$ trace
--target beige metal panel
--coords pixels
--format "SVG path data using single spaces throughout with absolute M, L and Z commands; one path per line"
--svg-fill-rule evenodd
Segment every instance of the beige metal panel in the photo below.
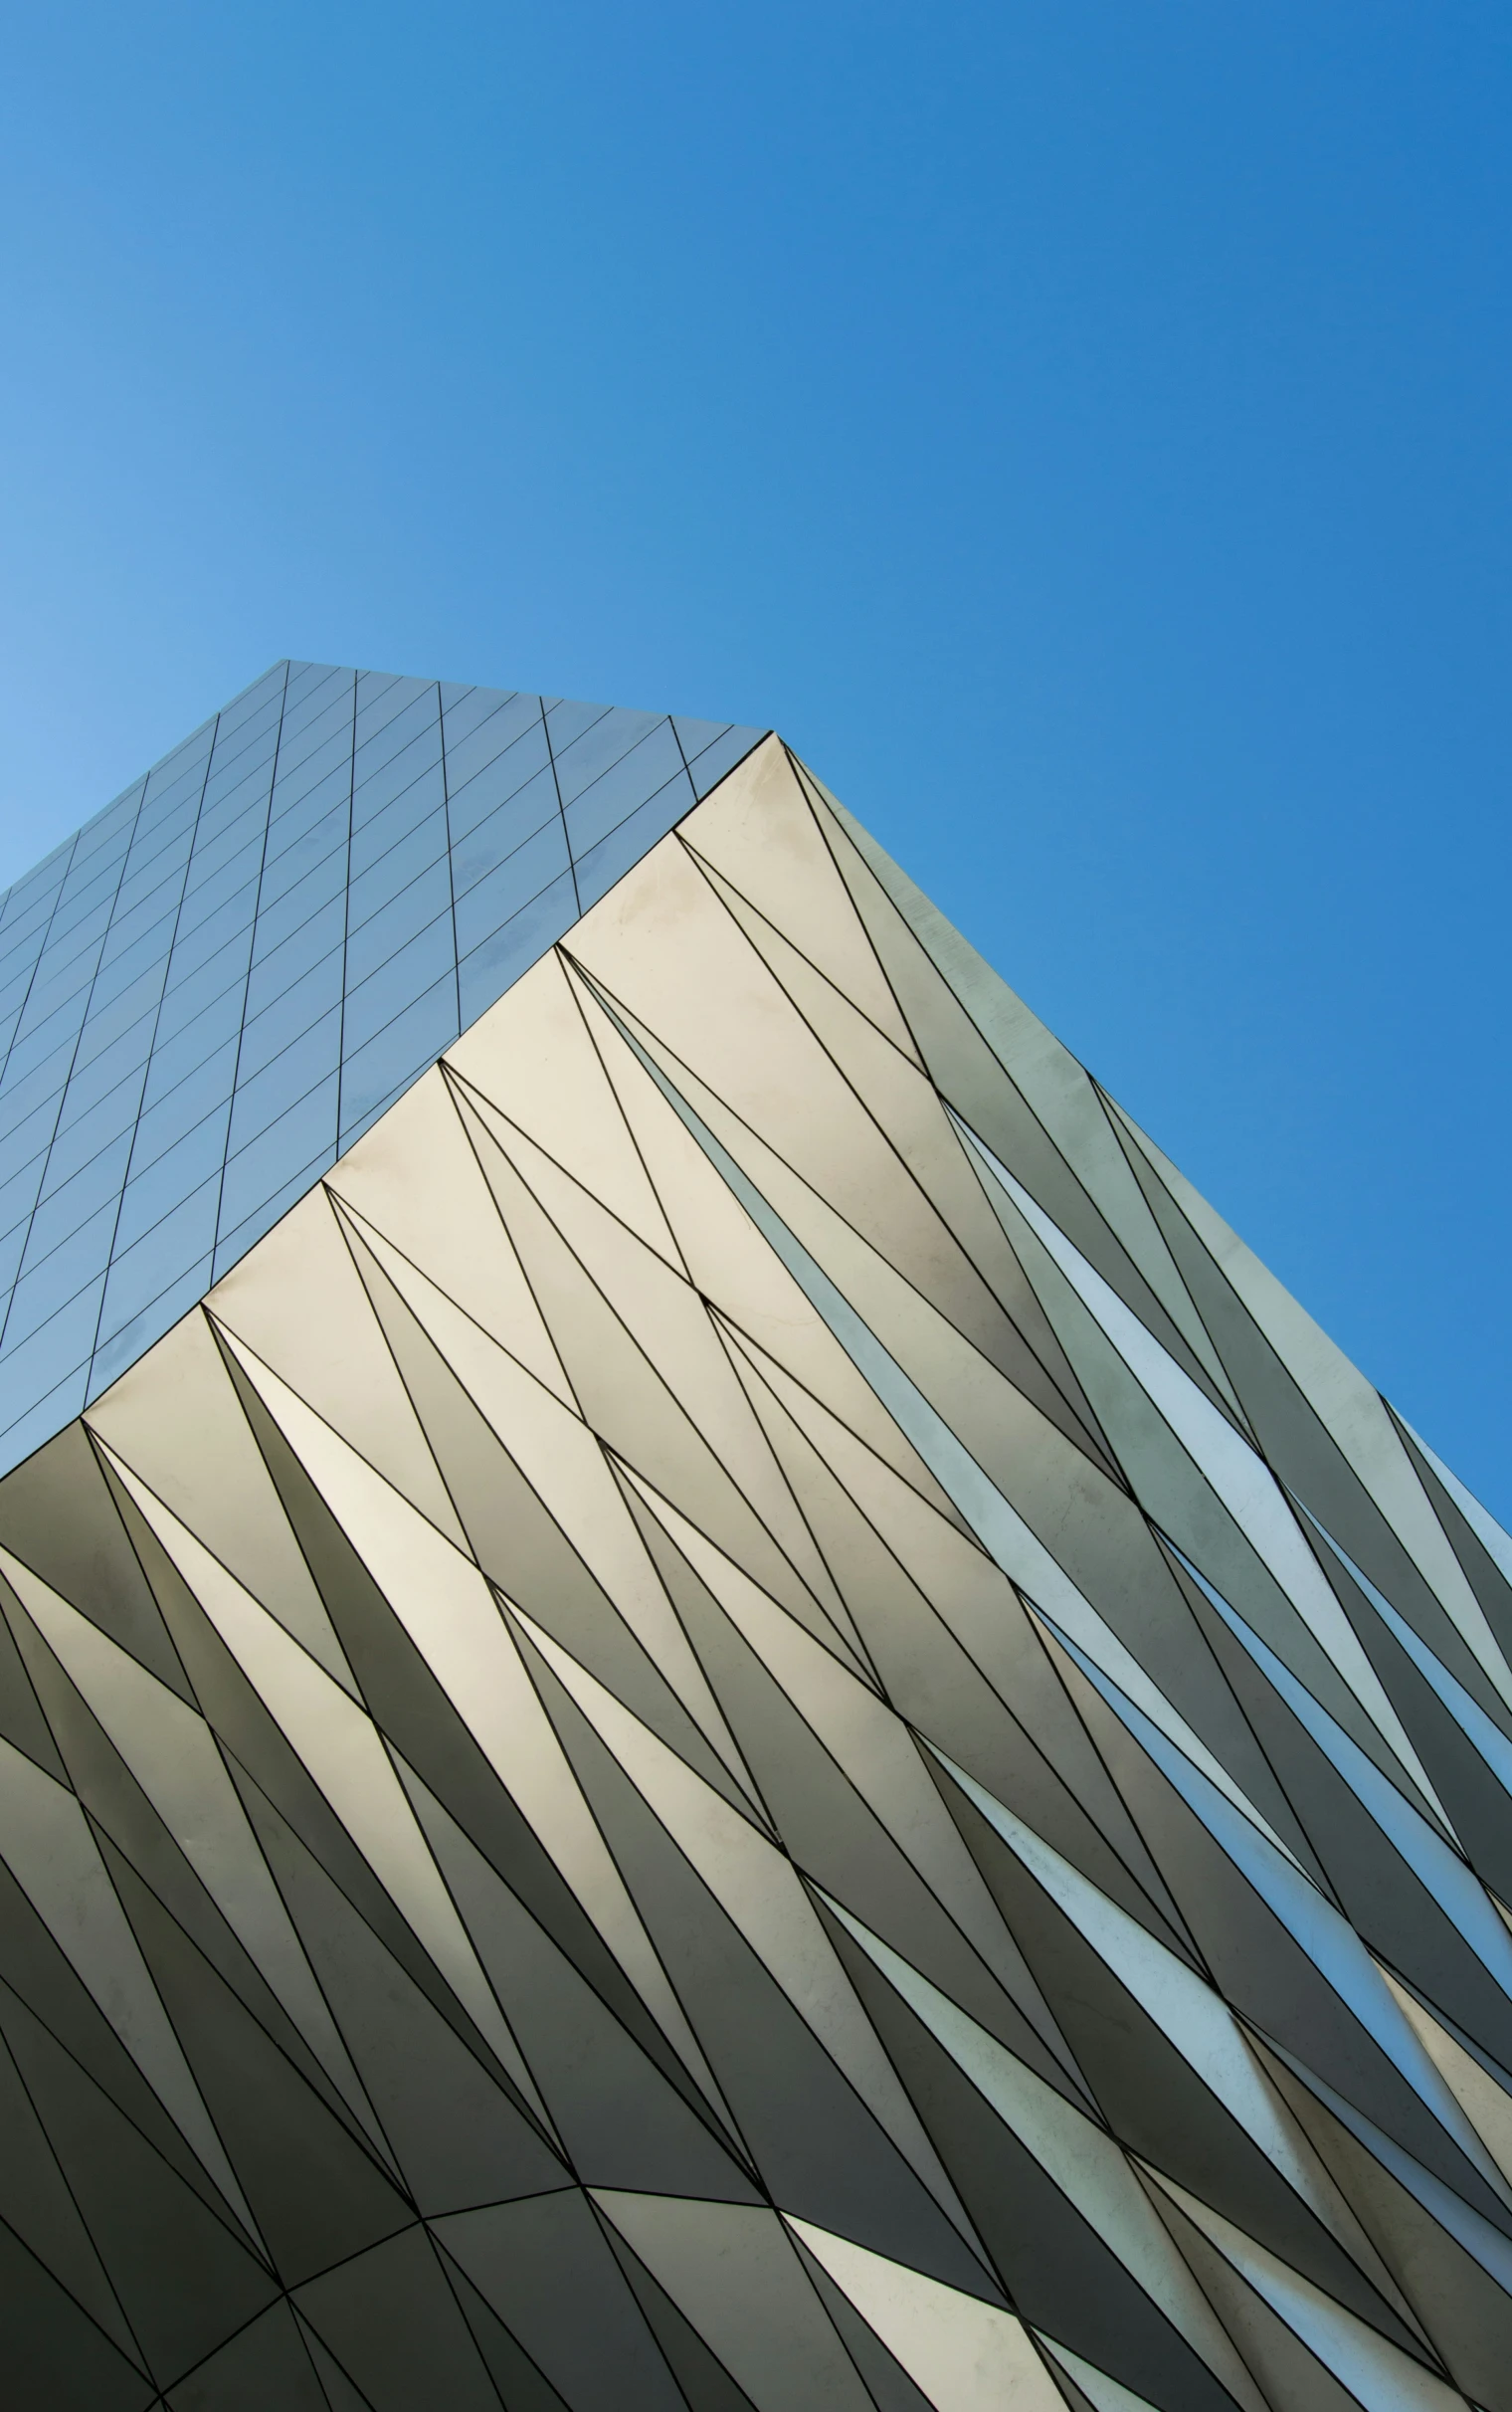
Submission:
M 844 1923 L 999 2116 L 1229 2391 L 1246 2412 L 1268 2412 L 1224 2327 L 1155 2214 L 1126 2157 L 1108 2132 L 989 2035 L 914 1968 L 842 1910 Z
M 1512 2100 L 1486 2070 L 1384 1965 L 1381 1972 L 1399 2004 L 1454 2096 L 1505 2176 L 1512 2182 Z
M 392 1607 L 502 1780 L 511 1789 L 671 2042 L 706 2085 L 707 2070 L 528 1683 L 486 1582 L 472 1560 L 449 1543 L 266 1367 L 239 1351 L 246 1370 L 342 1523 Z M 223 1588 L 206 1606 L 387 1888 L 490 2043 L 500 2018 L 491 1993 L 480 1995 L 481 1973 L 407 1809 L 399 1816 L 397 1781 L 375 1733 L 314 1701 L 309 1680 L 264 1636 L 233 1597 L 222 1614 Z
M 1427 1499 L 1383 1399 L 1314 1320 L 1142 1132 L 1126 1120 L 1126 1125 L 1208 1251 L 1295 1380 L 1418 1567 L 1504 1701 L 1512 1706 L 1512 1673 Z
M 991 1316 L 965 1290 L 955 1293 L 954 1318 L 1001 1369 L 1089 1452 L 1103 1454 L 1086 1402 L 1071 1380 L 1069 1391 L 1057 1385 L 1057 1375 L 1070 1370 L 1052 1340 L 1047 1358 L 1027 1335 L 1027 1325 L 1048 1337 L 1048 1327 L 935 1090 L 837 992 L 817 979 L 775 932 L 765 932 L 726 889 L 722 899 L 771 966 L 802 1016 L 958 1242 L 1009 1320 Z
M 365 1710 L 352 1701 L 162 1505 L 123 1467 L 122 1476 L 211 1622 L 407 1921 L 484 2037 L 499 2025 L 498 2012 L 379 1737 Z M 301 1421 L 300 1403 L 285 1391 L 281 1402 L 291 1422 Z M 407 1510 L 416 1526 L 431 1531 L 414 1510 Z M 260 1389 L 274 1380 L 260 1367 Z
M 444 1291 L 559 1396 L 569 1395 L 564 1375 L 443 1075 L 439 1071 L 424 1076 L 333 1168 L 328 1185 L 335 1194 L 383 1232 L 396 1248 L 428 1271 Z
M 697 831 L 688 823 L 679 834 L 716 896 L 802 1014 L 842 1064 L 851 1059 L 864 1070 L 855 1085 L 861 1088 L 869 1065 L 873 1080 L 885 1077 L 884 1068 L 901 1060 L 922 1080 L 928 1076 L 906 1029 L 893 1008 L 885 1028 L 864 1010 L 857 996 L 841 983 L 846 966 L 832 958 L 827 967 L 816 962 L 789 935 L 792 913 L 781 913 L 777 920 L 760 910 L 699 844 Z M 850 918 L 850 902 L 842 884 L 835 882 L 835 909 L 843 920 Z
M 594 2199 L 761 2412 L 869 2412 L 871 2399 L 818 2301 L 775 2211 L 708 2204 L 595 2188 Z
M 786 2222 L 940 2412 L 1059 2412 L 1063 2402 L 1023 2323 L 1015 2315 L 790 2215 Z
M 610 1074 L 677 1236 L 693 1285 L 729 1317 L 839 1413 L 909 1480 L 945 1508 L 944 1495 L 732 1193 L 596 1000 Z
M 988 1167 L 1005 1190 L 1004 1212 L 1021 1216 L 1023 1256 L 1115 1444 L 1141 1506 L 1170 1537 L 1261 1622 L 1267 1639 L 1385 1769 L 1451 1832 L 1446 1815 L 1368 1656 L 1306 1541 L 1291 1505 L 1264 1461 L 1003 1167 Z
M 1173 1583 L 1132 1501 L 1010 1384 L 815 1191 L 729 1113 L 721 1101 L 684 1073 L 682 1079 L 700 1115 L 819 1265 L 935 1412 L 937 1400 L 964 1458 L 967 1453 L 1020 1505 L 1023 1518 L 1084 1587 L 1092 1574 L 1116 1564 L 1121 1590 L 1134 1589 L 1129 1613 L 1143 1614 L 1145 1599 L 1169 1595 Z
M 912 1055 L 913 1041 L 820 832 L 789 753 L 779 738 L 770 735 L 681 825 L 682 836 L 896 1045 Z
M 526 1185 L 597 1289 L 688 1414 L 697 1429 L 826 1609 L 834 1608 L 833 1586 L 734 1374 L 704 1303 L 694 1290 L 520 1135 L 499 1129 L 484 1106 L 479 1109 Z
M 456 1513 L 383 1334 L 366 1306 L 358 1275 L 325 1189 L 320 1185 L 268 1233 L 254 1274 L 246 1257 L 214 1288 L 214 1320 L 234 1331 L 396 1486 L 451 1539 L 464 1540 Z
M 604 1441 L 709 1526 L 801 1615 L 812 1594 L 676 1396 L 594 1284 L 472 1108 L 465 1103 L 489 1179 L 541 1306 L 584 1416 Z
M 199 1309 L 186 1317 L 95 1402 L 87 1419 L 119 1464 L 130 1469 L 353 1697 L 357 1689 L 328 1614 L 285 1516 L 277 1492 L 224 1370 L 210 1324 Z
M 51 1589 L 0 1550 L 0 1562 L 44 1637 L 275 1994 L 377 2148 L 383 2150 L 373 2113 L 205 1720 Z
M 247 2233 L 261 2245 L 258 2228 L 161 2001 L 83 1809 L 75 1795 L 0 1736 L 0 1821 L 4 1858 L 16 1880 L 211 2180 Z
M 707 1587 L 940 1902 L 1012 1993 L 1025 1987 L 1027 1972 L 983 1881 L 902 1723 L 881 1701 L 667 1504 L 648 1501 Z
M 675 1246 L 606 1076 L 563 962 L 552 952 L 525 975 L 512 992 L 509 1016 L 483 1015 L 447 1054 L 451 1068 L 596 1197 L 648 1246 L 675 1264 Z
M 586 1424 L 468 1318 L 375 1231 L 353 1245 L 370 1248 L 378 1262 L 590 1573 L 743 1789 L 750 1783 L 716 1701 L 690 1649 L 631 1518 L 598 1439 Z M 502 1570 L 481 1559 L 484 1569 L 502 1580 Z
M 640 911 L 604 926 L 591 911 L 573 934 L 573 952 L 595 978 L 656 1037 L 667 1056 L 726 1101 L 731 1111 L 772 1145 L 985 1349 L 1018 1351 L 1023 1345 L 979 1272 L 757 954 L 718 904 L 685 852 L 677 858 L 660 848 L 620 886 L 639 889 Z M 898 1080 L 917 1081 L 898 1060 Z
M 547 1663 L 788 1998 L 935 2198 L 968 2235 L 970 2227 L 935 2151 L 864 2014 L 812 1903 L 788 1859 L 706 1785 L 544 1633 L 521 1619 Z
M 1111 1832 L 1148 1892 L 1163 1890 L 1101 1766 L 1064 1706 L 1014 1591 L 990 1559 L 974 1549 L 968 1557 L 997 1587 L 978 1629 L 990 1654 L 983 1664 L 972 1659 L 931 1594 L 954 1579 L 943 1564 L 950 1551 L 937 1527 L 918 1535 L 910 1574 L 902 1550 L 882 1538 L 888 1508 L 873 1499 L 896 1488 L 880 1467 L 855 1450 L 853 1476 L 843 1479 L 776 1396 L 780 1371 L 742 1358 L 757 1411 L 763 1413 L 844 1595 L 860 1645 L 886 1699 L 909 1724 L 987 1782 L 1010 1782 L 1101 1882 L 1135 1905 L 1128 1866 L 1118 1861 L 1107 1838 Z
M 1227 1375 L 1103 1112 L 1100 1095 L 1082 1068 L 821 784 L 806 773 L 863 918 L 899 993 L 934 1079 L 969 1119 L 977 1119 L 974 1099 L 983 1102 L 989 1136 L 994 1107 L 1013 1107 L 1003 1077 L 1009 1074 L 1020 1118 L 1028 1108 L 1037 1141 L 1023 1174 L 1050 1210 L 1065 1216 L 1084 1249 L 1166 1336 L 1169 1321 L 1231 1404 Z
M 1224 2217 L 1165 2175 L 1156 2179 L 1214 2247 L 1349 2394 L 1371 2412 L 1457 2412 L 1464 2398 L 1367 2324 Z M 1320 2401 L 1323 2387 L 1314 2380 Z
M 572 2412 L 616 2401 L 611 2332 L 659 2405 L 725 2397 L 716 2359 L 770 2412 L 873 2396 L 967 2412 L 992 2404 L 1446 2406 L 1434 2351 L 1475 2402 L 1510 2412 L 1512 2095 L 1499 2062 L 1495 1898 L 1512 1863 L 1511 1680 L 1432 1506 L 1487 1570 L 1384 1408 L 1061 1050 L 773 739 L 616 886 L 155 1349 L 0 1495 L 0 1851 L 16 1876 L 0 2032 L 49 2023 L 65 2100 L 95 2051 L 156 2151 L 209 2202 L 180 2135 L 257 2211 L 243 2254 L 266 2303 L 263 2242 L 300 2309 L 381 2399 L 381 2321 L 423 2347 L 441 2391 L 483 2350 L 512 2401 L 525 2347 L 570 2338 Z M 222 2032 L 263 2063 L 275 2172 L 226 2085 Z M 1411 1784 L 1441 1801 L 1473 1869 L 1401 1798 Z M 1337 1560 L 1267 1469 L 1276 1427 L 1285 1486 L 1342 1533 Z M 172 2109 L 175 2130 L 98 2023 L 94 2000 Z M 100 2242 L 123 2305 L 140 2274 Z

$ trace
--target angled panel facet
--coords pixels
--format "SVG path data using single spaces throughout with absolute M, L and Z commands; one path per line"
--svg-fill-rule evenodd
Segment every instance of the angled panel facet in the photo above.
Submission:
M 242 1000 L 202 1087 L 218 1204 L 173 1325 L 29 1402 L 43 1445 L 0 1482 L 0 2278 L 17 2404 L 694 2407 L 1218 2412 L 1512 2410 L 1512 1691 L 1506 1539 L 1146 1140 L 777 739 L 645 715 L 284 666 L 7 900 L 24 998 L 0 1105 L 48 1115 L 28 1233 L 96 1156 L 136 1247 L 112 1114 L 139 1132 L 184 1082 L 177 939 L 215 921 Z M 0 1370 L 49 1325 L 27 1238 Z M 265 1141 L 272 1189 L 247 1212 L 231 1168 Z

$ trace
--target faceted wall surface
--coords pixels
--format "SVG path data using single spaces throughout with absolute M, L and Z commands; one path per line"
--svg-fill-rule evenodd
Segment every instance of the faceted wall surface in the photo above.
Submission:
M 756 741 L 759 731 L 538 697 L 284 661 L 219 713 L 0 900 L 0 1470 L 48 1438 L 180 1315 L 427 1065 Z
M 0 1486 L 0 2269 L 8 2404 L 316 2412 L 1405 2412 L 1512 2406 L 1512 1545 L 1143 1135 L 770 736 L 583 914 L 154 1345 Z

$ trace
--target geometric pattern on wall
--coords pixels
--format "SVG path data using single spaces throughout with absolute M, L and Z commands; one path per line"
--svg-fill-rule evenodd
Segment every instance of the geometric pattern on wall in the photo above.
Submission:
M 0 1472 L 49 1438 L 179 1317 L 429 1064 L 758 740 L 758 730 L 569 701 L 287 661 L 278 664 L 0 898 Z
M 482 1016 L 173 1329 L 0 1487 L 0 2281 L 12 2405 L 313 2412 L 1197 2412 L 1512 2405 L 1512 1544 L 1144 1137 L 775 738 L 768 738 Z

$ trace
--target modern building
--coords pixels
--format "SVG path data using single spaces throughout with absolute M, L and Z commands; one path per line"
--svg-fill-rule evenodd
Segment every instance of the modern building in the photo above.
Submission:
M 284 663 L 92 822 L 0 904 L 0 2358 L 15 2412 L 1503 2412 L 1512 2389 L 1512 1542 L 1135 1126 L 773 733 Z

